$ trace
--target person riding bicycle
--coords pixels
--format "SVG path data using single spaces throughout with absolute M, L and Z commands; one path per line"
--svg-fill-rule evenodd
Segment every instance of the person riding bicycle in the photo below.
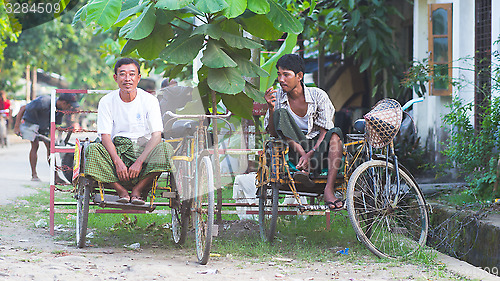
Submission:
M 101 139 L 101 143 L 91 143 L 86 150 L 85 175 L 91 176 L 95 180 L 115 189 L 119 197 L 117 202 L 141 205 L 145 204 L 142 194 L 148 184 L 163 172 L 173 172 L 174 166 L 171 158 L 173 151 L 171 144 L 161 141 L 161 134 L 163 126 L 158 100 L 152 95 L 137 87 L 141 76 L 139 62 L 129 58 L 122 58 L 116 62 L 114 69 L 114 78 L 119 88 L 102 97 L 98 106 L 97 132 Z M 127 189 L 131 190 L 130 196 Z
M 266 90 L 265 97 L 268 108 L 263 125 L 271 135 L 287 141 L 290 147 L 289 156 L 290 161 L 295 164 L 298 172 L 294 173 L 294 180 L 299 181 L 309 188 L 314 185 L 310 178 L 310 174 L 317 177 L 324 169 L 328 170 L 327 180 L 323 196 L 326 205 L 332 210 L 343 209 L 343 202 L 335 196 L 334 187 L 337 173 L 341 163 L 343 134 L 339 128 L 334 127 L 333 118 L 335 113 L 335 109 L 326 92 L 318 88 L 305 86 L 303 80 L 305 68 L 304 60 L 300 56 L 293 54 L 287 54 L 278 59 L 276 66 L 280 88 L 276 89 L 270 88 Z

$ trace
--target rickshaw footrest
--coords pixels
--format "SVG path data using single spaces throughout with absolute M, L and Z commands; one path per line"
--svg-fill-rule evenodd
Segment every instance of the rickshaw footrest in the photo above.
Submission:
M 104 197 L 104 201 L 101 200 L 101 198 L 100 194 L 95 194 L 93 200 L 93 201 L 101 207 L 106 208 L 117 208 L 127 210 L 142 210 L 151 212 L 155 210 L 156 206 L 155 205 L 151 205 L 147 203 L 143 205 L 137 205 L 129 203 L 120 203 L 115 201 L 119 199 L 119 197 L 118 196 L 105 194 Z

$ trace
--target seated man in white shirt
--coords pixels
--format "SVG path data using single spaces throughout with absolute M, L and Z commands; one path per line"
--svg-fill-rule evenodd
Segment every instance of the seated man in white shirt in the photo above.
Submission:
M 161 141 L 161 134 L 163 127 L 158 100 L 152 95 L 137 87 L 141 76 L 138 62 L 129 58 L 122 58 L 116 62 L 114 78 L 118 85 L 119 89 L 111 92 L 100 99 L 98 110 L 97 130 L 102 142 L 91 144 L 86 151 L 85 174 L 106 185 L 115 189 L 119 197 L 117 202 L 141 205 L 145 203 L 141 195 L 150 182 L 163 172 L 170 172 L 174 168 L 171 158 L 173 151 L 169 144 Z M 132 190 L 130 195 L 128 189 Z

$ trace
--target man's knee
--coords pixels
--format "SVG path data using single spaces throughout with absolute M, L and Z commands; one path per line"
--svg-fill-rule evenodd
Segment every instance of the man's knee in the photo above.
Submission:
M 333 146 L 337 147 L 341 145 L 342 143 L 340 138 L 338 134 L 334 133 L 333 133 L 330 139 L 330 147 L 334 147 Z

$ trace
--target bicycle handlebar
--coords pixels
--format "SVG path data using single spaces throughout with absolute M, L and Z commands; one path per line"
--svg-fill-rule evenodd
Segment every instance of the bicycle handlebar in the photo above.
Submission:
M 227 114 L 221 115 L 207 115 L 203 114 L 197 115 L 186 115 L 176 114 L 170 111 L 167 111 L 165 114 L 171 117 L 178 118 L 225 118 L 230 117 L 232 113 L 229 110 Z
M 414 104 L 419 102 L 423 102 L 424 98 L 425 97 L 422 97 L 418 98 L 412 99 L 405 103 L 406 104 L 402 106 L 402 110 L 404 111 L 409 108 Z

